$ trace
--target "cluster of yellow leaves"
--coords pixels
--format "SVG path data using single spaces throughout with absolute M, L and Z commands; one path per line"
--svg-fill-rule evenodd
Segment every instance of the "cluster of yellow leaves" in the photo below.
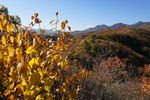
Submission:
M 66 99 L 70 99 L 72 100 L 76 99 L 77 91 L 77 86 L 72 86 L 77 82 L 75 81 L 80 81 L 87 73 L 86 74 L 84 70 L 79 70 L 73 73 L 71 73 L 71 65 L 68 59 L 69 47 L 66 42 L 69 41 L 70 32 L 66 32 L 59 34 L 57 41 L 53 41 L 51 37 L 50 39 L 45 38 L 44 30 L 43 32 L 41 29 L 42 33 L 40 35 L 30 30 L 19 28 L 16 31 L 16 27 L 11 23 L 10 24 L 8 20 L 6 20 L 4 15 L 0 15 L 0 32 L 2 32 L 0 42 L 0 85 L 1 83 L 0 90 L 0 98 L 8 98 L 12 100 L 19 99 L 24 99 L 28 100 L 32 99 L 39 100 L 51 100 L 59 98 L 62 98 L 62 100 Z M 32 20 L 34 20 L 36 24 L 37 24 L 41 23 L 40 19 L 37 18 L 39 14 L 35 13 L 33 17 L 32 15 Z M 61 28 L 63 28 L 57 31 L 65 30 L 68 22 L 67 20 L 63 22 L 62 21 Z M 68 27 L 69 31 L 71 31 L 71 27 Z M 56 13 L 56 16 L 58 16 L 58 13 Z
M 11 32 L 13 32 L 15 30 L 15 26 L 12 22 L 11 24 L 6 18 L 5 20 L 5 15 L 1 14 L 0 15 L 0 31 Z M 9 17 L 11 17 L 10 15 Z

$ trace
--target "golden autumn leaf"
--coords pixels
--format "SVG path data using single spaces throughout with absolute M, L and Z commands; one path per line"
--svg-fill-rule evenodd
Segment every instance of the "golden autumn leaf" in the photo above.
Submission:
M 26 74 L 28 70 L 28 67 L 26 62 L 22 61 L 21 63 L 18 63 L 17 67 L 17 71 L 21 74 Z
M 68 54 L 70 54 L 69 48 L 70 48 L 68 44 L 67 45 L 68 38 L 70 35 L 70 33 L 64 32 L 66 28 L 68 21 L 66 20 L 58 25 L 58 27 L 54 29 L 58 34 L 57 35 L 56 39 L 51 35 L 50 34 L 50 39 L 47 38 L 47 34 L 45 34 L 45 30 L 39 30 L 41 31 L 39 32 L 43 34 L 38 34 L 33 30 L 32 29 L 33 25 L 35 25 L 41 23 L 41 21 L 38 17 L 38 13 L 36 13 L 31 17 L 32 21 L 29 25 L 29 27 L 27 27 L 15 25 L 9 21 L 8 23 L 8 19 L 2 18 L 1 13 L 0 16 L 0 31 L 3 33 L 1 37 L 2 37 L 0 41 L 1 42 L 0 53 L 0 68 L 2 65 L 2 72 L 0 69 L 0 78 L 4 79 L 3 83 L 4 87 L 6 87 L 5 91 L 4 91 L 8 99 L 14 100 L 15 99 L 25 99 L 29 100 L 36 99 L 45 99 L 47 100 L 47 98 L 51 100 L 55 99 L 56 95 L 51 92 L 53 91 L 51 87 L 55 86 L 55 82 L 61 83 L 54 89 L 55 93 L 56 88 L 58 93 L 62 93 L 63 91 L 64 99 L 73 98 L 74 91 L 72 91 L 72 88 L 76 91 L 76 87 L 74 87 L 69 88 L 70 84 L 72 85 L 75 81 L 74 79 L 77 75 L 72 74 L 68 76 L 69 75 L 62 72 L 68 71 L 68 73 L 70 68 L 69 64 L 70 64 L 68 60 L 67 59 Z M 52 20 L 51 19 L 50 24 L 54 25 L 58 24 L 58 11 L 56 14 L 57 19 L 56 20 Z M 71 29 L 69 26 L 67 30 L 71 31 Z M 9 19 L 12 19 L 12 16 L 9 16 Z M 82 72 L 78 76 L 82 76 Z M 57 29 L 60 27 L 61 27 L 61 29 Z
M 40 43 L 38 39 L 36 38 L 34 38 L 33 41 L 33 46 L 36 50 L 40 45 Z
M 26 86 L 27 85 L 27 81 L 22 77 L 22 80 L 21 85 Z
M 3 31 L 4 30 L 2 24 L 2 22 L 0 22 L 0 31 Z
M 11 60 L 10 56 L 3 56 L 3 60 L 7 62 L 8 63 L 10 63 L 10 58 Z
M 4 14 L 0 14 L 0 18 L 1 20 L 5 19 L 5 15 Z
M 66 59 L 62 61 L 61 61 L 60 65 L 62 66 L 60 67 L 64 67 L 68 65 L 68 61 Z
M 14 82 L 8 86 L 10 87 L 8 88 L 13 89 L 15 85 L 15 82 Z
M 30 46 L 26 51 L 27 54 L 31 54 L 36 52 L 36 51 L 33 46 Z
M 17 26 L 17 29 L 20 30 L 22 29 L 22 26 Z
M 22 43 L 21 38 L 21 34 L 19 33 L 18 32 L 16 41 L 18 44 L 18 46 L 21 46 Z
M 3 55 L 0 51 L 0 60 L 2 60 L 3 56 Z
M 15 29 L 15 25 L 11 23 L 8 23 L 6 26 L 7 32 L 13 32 Z
M 30 84 L 33 85 L 38 85 L 38 84 L 40 81 L 40 74 L 38 73 L 33 73 L 30 78 Z
M 21 87 L 23 85 L 21 84 L 17 84 L 15 87 L 16 89 Z
M 10 46 L 8 46 L 8 52 L 10 57 L 13 57 L 15 52 L 15 51 L 14 47 Z
M 33 66 L 35 63 L 35 58 L 31 58 L 33 59 L 28 62 L 30 63 L 28 63 L 31 68 L 33 68 Z
M 31 68 L 38 68 L 36 67 L 40 66 L 41 61 L 39 57 L 35 58 L 33 58 L 28 62 L 30 63 L 28 63 Z
M 9 73 L 9 74 L 11 77 L 10 76 L 11 80 L 15 81 L 17 78 L 17 72 L 15 70 L 11 70 Z
M 15 100 L 14 94 L 13 96 L 12 94 L 9 98 L 9 100 Z
M 19 32 L 17 35 L 17 42 L 19 45 L 21 38 L 21 34 Z
M 53 63 L 54 63 L 60 60 L 60 56 L 58 55 L 54 55 L 54 56 L 51 61 Z
M 23 49 L 17 48 L 16 47 L 16 51 L 15 51 L 17 55 L 19 55 L 23 53 L 22 50 Z
M 38 17 L 38 13 L 34 13 L 34 17 Z
M 65 30 L 66 24 L 67 23 L 63 22 L 61 23 L 61 27 L 64 31 Z
M 10 38 L 11 43 L 14 43 L 14 37 L 12 35 Z
M 4 45 L 6 45 L 6 39 L 5 35 L 3 35 L 1 40 Z
M 6 96 L 10 94 L 11 92 L 8 88 L 6 91 L 5 89 L 4 95 Z
M 4 26 L 7 24 L 7 20 L 5 18 L 4 21 L 3 19 L 1 23 L 3 27 Z

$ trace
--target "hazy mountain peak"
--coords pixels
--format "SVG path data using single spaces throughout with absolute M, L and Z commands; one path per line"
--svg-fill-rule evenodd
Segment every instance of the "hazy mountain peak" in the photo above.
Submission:
M 98 31 L 106 29 L 114 29 L 124 27 L 134 28 L 138 28 L 146 24 L 150 23 L 150 22 L 144 22 L 140 21 L 134 24 L 129 25 L 127 24 L 121 23 L 117 23 L 110 26 L 108 26 L 104 24 L 95 26 L 96 27 L 89 28 L 85 30 L 81 31 L 76 31 L 71 33 L 85 33 L 94 31 Z

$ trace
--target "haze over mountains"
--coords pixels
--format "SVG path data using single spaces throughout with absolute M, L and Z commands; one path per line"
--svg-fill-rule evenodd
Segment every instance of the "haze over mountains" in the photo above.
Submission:
M 80 31 L 76 31 L 72 32 L 73 34 L 82 33 L 86 33 L 94 31 L 98 31 L 108 29 L 114 29 L 123 27 L 136 28 L 145 28 L 145 27 L 149 28 L 150 26 L 150 22 L 143 22 L 141 21 L 134 24 L 130 24 L 132 25 L 121 23 L 117 23 L 111 26 L 105 25 L 106 24 L 100 25 L 98 25 L 94 27 L 86 29 L 87 30 Z
M 144 29 L 150 31 L 150 22 L 144 22 L 140 21 L 134 24 L 128 25 L 130 24 L 118 23 L 114 24 L 110 26 L 104 24 L 95 26 L 96 27 L 92 27 L 84 30 L 79 31 L 81 30 L 77 31 L 79 30 L 75 31 L 72 31 L 72 34 L 89 33 L 87 32 L 99 31 L 107 29 L 115 29 L 123 27 L 134 28 L 139 28 Z M 47 34 L 54 33 L 56 33 L 47 29 L 45 29 L 45 33 Z M 39 33 L 39 29 L 33 29 L 38 33 Z

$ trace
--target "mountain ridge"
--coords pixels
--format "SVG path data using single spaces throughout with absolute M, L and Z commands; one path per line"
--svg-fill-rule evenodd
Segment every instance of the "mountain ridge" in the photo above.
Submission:
M 82 31 L 74 31 L 71 33 L 75 34 L 82 33 L 86 33 L 90 32 L 103 30 L 108 29 L 114 29 L 123 27 L 136 28 L 142 28 L 142 26 L 149 24 L 150 24 L 150 22 L 145 22 L 139 21 L 139 22 L 132 24 L 130 24 L 118 23 L 108 26 L 110 25 L 101 24 L 103 25 L 98 25 L 94 27 L 89 28 Z

